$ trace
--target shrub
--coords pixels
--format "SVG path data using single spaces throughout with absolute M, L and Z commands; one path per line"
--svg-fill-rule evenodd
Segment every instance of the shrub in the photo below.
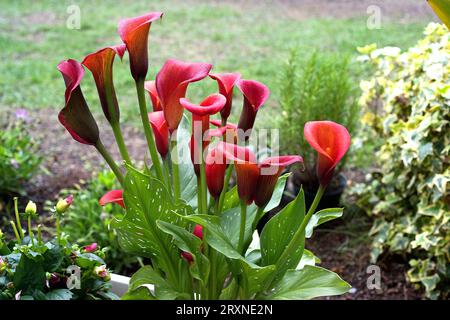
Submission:
M 336 54 L 324 54 L 314 53 L 304 62 L 294 48 L 291 53 L 282 73 L 281 80 L 280 102 L 282 110 L 279 127 L 281 131 L 281 147 L 284 152 L 295 154 L 301 152 L 303 157 L 306 170 L 305 174 L 299 175 L 301 182 L 306 188 L 316 190 L 318 183 L 315 172 L 315 153 L 306 140 L 301 138 L 305 122 L 316 120 L 331 120 L 343 125 L 349 130 L 350 134 L 354 133 L 359 115 L 359 107 L 355 98 L 355 88 L 351 78 L 349 62 L 347 58 L 343 58 Z M 340 165 L 340 169 L 345 164 L 345 160 Z M 339 173 L 338 169 L 335 173 Z
M 6 196 L 14 194 L 23 194 L 23 184 L 32 177 L 42 160 L 38 153 L 38 146 L 36 142 L 31 136 L 28 130 L 28 116 L 25 110 L 19 109 L 15 115 L 4 113 L 0 115 L 1 119 L 0 128 L 0 195 Z
M 375 75 L 369 80 L 360 82 L 363 93 L 360 101 L 366 112 L 363 118 L 365 125 L 365 141 L 377 139 L 382 143 L 375 155 L 377 169 L 367 177 L 367 185 L 358 185 L 352 190 L 359 195 L 359 205 L 375 218 L 371 233 L 374 237 L 371 260 L 375 261 L 384 250 L 395 253 L 406 254 L 409 258 L 410 269 L 407 274 L 411 282 L 422 284 L 425 288 L 426 296 L 432 298 L 447 297 L 450 274 L 449 254 L 450 238 L 449 182 L 450 178 L 449 162 L 450 140 L 449 108 L 450 96 L 450 33 L 442 24 L 430 23 L 425 30 L 425 37 L 417 45 L 402 53 L 400 49 L 390 47 L 378 49 L 373 45 L 358 49 L 363 53 L 362 60 L 367 61 L 376 67 Z
M 71 209 L 64 217 L 63 232 L 68 235 L 69 240 L 82 244 L 96 243 L 107 250 L 106 263 L 117 273 L 123 273 L 125 269 L 133 266 L 133 264 L 137 263 L 137 259 L 127 254 L 120 248 L 115 231 L 110 228 L 110 223 L 113 217 L 118 218 L 122 217 L 124 211 L 120 207 L 111 205 L 103 207 L 99 205 L 98 200 L 109 190 L 118 188 L 117 182 L 113 173 L 108 171 L 103 171 L 81 188 L 79 186 L 73 189 L 61 191 L 63 195 L 70 194 L 74 196 L 75 201 Z

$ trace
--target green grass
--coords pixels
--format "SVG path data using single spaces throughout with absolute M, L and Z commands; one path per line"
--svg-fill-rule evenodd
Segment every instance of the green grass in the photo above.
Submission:
M 251 10 L 243 11 L 235 4 L 223 2 L 211 4 L 205 1 L 162 0 L 154 1 L 77 1 L 81 9 L 81 30 L 66 29 L 67 7 L 72 1 L 13 1 L 0 0 L 0 107 L 55 108 L 55 114 L 62 106 L 64 99 L 64 85 L 56 66 L 59 61 L 69 58 L 81 60 L 85 55 L 107 45 L 121 43 L 117 33 L 118 18 L 139 15 L 148 11 L 159 10 L 166 12 L 163 21 L 152 24 L 149 46 L 150 66 L 148 78 L 153 78 L 166 59 L 172 57 L 184 60 L 213 62 L 215 71 L 240 71 L 244 77 L 258 80 L 267 84 L 273 93 L 260 121 L 272 119 L 277 111 L 272 111 L 277 105 L 279 72 L 289 53 L 289 49 L 295 46 L 307 56 L 313 50 L 338 52 L 356 55 L 355 47 L 375 42 L 380 46 L 391 45 L 406 48 L 418 40 L 426 21 L 404 24 L 385 22 L 380 30 L 367 30 L 365 17 L 341 20 L 337 19 L 319 19 L 297 20 L 285 18 L 277 12 L 276 8 L 254 5 Z M 137 119 L 137 103 L 132 80 L 128 67 L 128 57 L 123 62 L 115 61 L 115 82 L 122 113 L 126 121 Z M 82 86 L 91 108 L 96 112 L 100 109 L 94 84 L 88 71 Z M 194 99 L 198 99 L 217 88 L 212 80 L 190 86 L 189 95 Z M 362 72 L 362 68 L 355 63 L 355 76 Z M 234 118 L 240 110 L 235 107 Z

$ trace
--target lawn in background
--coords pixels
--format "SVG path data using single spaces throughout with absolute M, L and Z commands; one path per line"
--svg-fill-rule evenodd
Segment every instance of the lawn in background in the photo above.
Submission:
M 256 79 L 268 85 L 272 92 L 270 100 L 258 123 L 274 120 L 276 112 L 280 66 L 285 62 L 291 48 L 297 47 L 306 58 L 314 50 L 335 52 L 356 56 L 356 47 L 375 42 L 380 46 L 393 45 L 406 48 L 416 42 L 427 22 L 423 21 L 404 24 L 393 21 L 383 21 L 381 29 L 369 30 L 366 26 L 367 16 L 343 19 L 333 18 L 295 18 L 283 16 L 275 5 L 258 5 L 258 0 L 242 9 L 238 2 L 218 1 L 214 2 L 173 0 L 169 1 L 151 1 L 147 0 L 131 1 L 2 1 L 0 3 L 0 85 L 0 107 L 55 108 L 55 113 L 63 106 L 64 85 L 56 66 L 62 59 L 73 58 L 81 61 L 85 55 L 105 46 L 121 43 L 116 31 L 119 18 L 139 15 L 149 11 L 161 11 L 165 13 L 163 20 L 153 24 L 150 33 L 149 47 L 150 67 L 148 79 L 152 79 L 167 58 L 176 58 L 188 61 L 204 61 L 214 64 L 214 72 L 229 71 L 240 71 L 244 78 Z M 136 97 L 132 80 L 128 67 L 128 58 L 126 55 L 122 64 L 117 60 L 114 66 L 116 90 L 118 94 L 120 106 L 125 121 L 138 121 Z M 82 86 L 91 108 L 96 114 L 100 109 L 92 77 L 87 70 Z M 81 29 L 73 30 L 66 27 L 67 7 L 74 3 L 80 6 L 81 12 Z M 196 101 L 205 95 L 216 90 L 215 81 L 203 81 L 203 83 L 192 85 L 188 94 Z M 358 63 L 353 63 L 356 81 L 363 69 Z M 240 109 L 235 107 L 234 120 Z

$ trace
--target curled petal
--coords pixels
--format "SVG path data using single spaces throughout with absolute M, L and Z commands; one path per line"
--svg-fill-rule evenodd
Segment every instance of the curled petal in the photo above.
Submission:
M 239 129 L 246 131 L 253 128 L 254 122 L 258 111 L 261 106 L 265 103 L 269 96 L 270 91 L 265 85 L 257 81 L 251 80 L 239 80 L 236 84 L 244 96 L 244 103 L 243 108 L 238 125 Z
M 259 207 L 265 207 L 272 197 L 273 192 L 275 188 L 278 178 L 284 169 L 284 167 L 292 164 L 298 162 L 303 162 L 302 157 L 298 156 L 279 156 L 275 157 L 271 157 L 266 159 L 259 164 L 259 170 L 260 170 L 257 184 L 257 188 L 255 192 L 254 197 L 255 204 Z
M 157 111 L 148 114 L 150 123 L 155 137 L 156 146 L 158 151 L 163 158 L 165 158 L 168 152 L 169 148 L 169 130 L 162 111 Z
M 124 202 L 123 199 L 123 190 L 112 190 L 108 192 L 100 198 L 99 203 L 102 207 L 103 206 L 109 203 L 115 203 L 119 205 L 123 208 L 125 208 Z
M 148 69 L 148 35 L 150 28 L 152 22 L 162 17 L 163 13 L 161 12 L 151 12 L 141 16 L 119 20 L 118 30 L 120 37 L 125 44 L 129 53 L 130 59 L 130 69 L 133 77 L 136 81 L 140 79 L 145 79 Z
M 113 46 L 104 48 L 86 56 L 83 61 L 82 64 L 91 71 L 95 81 L 101 104 L 104 113 L 109 122 L 118 121 L 120 116 L 118 104 L 113 82 L 113 64 L 116 53 L 122 59 L 124 53 L 127 47 L 123 44 L 121 45 Z M 112 105 L 108 105 L 108 96 L 110 99 Z
M 219 142 L 217 146 L 217 147 L 225 156 L 229 161 L 236 162 L 251 162 L 256 164 L 256 157 L 252 151 L 248 148 L 224 142 Z
M 305 123 L 304 134 L 306 139 L 313 149 L 315 149 L 318 153 L 317 175 L 322 185 L 327 185 L 333 175 L 334 169 L 345 154 L 349 148 L 351 139 L 347 129 L 343 126 L 332 121 L 313 121 Z
M 220 93 L 226 97 L 227 101 L 223 109 L 220 111 L 223 122 L 226 122 L 231 112 L 232 104 L 233 90 L 234 86 L 241 76 L 239 73 L 222 73 L 218 74 L 210 74 L 209 76 L 213 79 L 217 81 L 219 89 L 219 93 Z
M 184 98 L 180 98 L 180 104 L 189 111 L 198 116 L 203 116 L 212 115 L 218 112 L 225 106 L 226 100 L 225 96 L 221 94 L 212 94 L 205 98 L 199 105 L 191 103 L 188 99 Z
M 57 67 L 63 76 L 66 85 L 65 98 L 65 106 L 59 113 L 58 118 L 61 123 L 68 131 L 75 140 L 84 144 L 95 145 L 99 139 L 99 132 L 98 127 L 92 115 L 86 102 L 80 87 L 80 83 L 84 75 L 84 68 L 80 63 L 70 58 L 69 60 L 60 62 Z
M 188 84 L 202 79 L 206 77 L 212 67 L 212 64 L 202 63 L 190 63 L 172 59 L 168 59 L 156 77 L 156 86 L 162 109 L 169 127 L 170 132 L 173 132 L 178 126 L 182 118 L 183 111 L 183 107 L 180 103 L 180 99 L 185 96 Z
M 149 94 L 151 101 L 152 101 L 153 111 L 162 111 L 162 109 L 158 95 L 156 88 L 156 86 L 155 81 L 146 81 L 144 84 L 144 88 Z

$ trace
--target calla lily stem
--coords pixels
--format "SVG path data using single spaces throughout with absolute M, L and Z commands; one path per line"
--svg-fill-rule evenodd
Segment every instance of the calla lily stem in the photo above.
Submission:
M 116 123 L 111 123 L 111 126 L 118 146 L 120 154 L 121 154 L 123 160 L 127 162 L 127 164 L 132 165 L 131 159 L 129 155 L 128 151 L 125 145 L 124 139 L 122 133 L 119 122 L 114 122 Z
M 153 165 L 155 168 L 157 176 L 160 181 L 164 181 L 163 171 L 161 166 L 156 148 L 155 142 L 148 117 L 148 113 L 146 105 L 144 85 L 144 79 L 136 80 L 136 87 L 138 98 L 141 118 L 149 150 Z
M 228 169 L 227 167 L 226 174 L 224 180 L 224 186 L 219 198 L 219 211 L 221 212 L 223 208 L 224 201 L 226 193 L 227 193 L 228 189 L 229 182 L 231 178 L 233 170 L 233 165 L 231 164 L 229 164 Z
M 173 185 L 175 199 L 179 199 L 181 196 L 180 187 L 179 166 L 178 168 L 179 163 L 179 159 L 177 141 L 176 139 L 171 139 L 171 146 L 172 154 L 171 152 L 172 165 Z
M 124 184 L 124 178 L 122 173 L 117 165 L 114 160 L 108 152 L 101 141 L 99 139 L 95 146 L 98 151 L 102 156 L 108 164 L 118 180 L 123 187 Z
M 240 204 L 241 209 L 240 224 L 240 229 L 238 247 L 238 252 L 242 254 L 245 254 L 243 253 L 244 247 L 243 249 L 245 238 L 245 231 L 246 219 L 247 209 L 247 205 L 244 200 L 243 202 L 241 199 Z

